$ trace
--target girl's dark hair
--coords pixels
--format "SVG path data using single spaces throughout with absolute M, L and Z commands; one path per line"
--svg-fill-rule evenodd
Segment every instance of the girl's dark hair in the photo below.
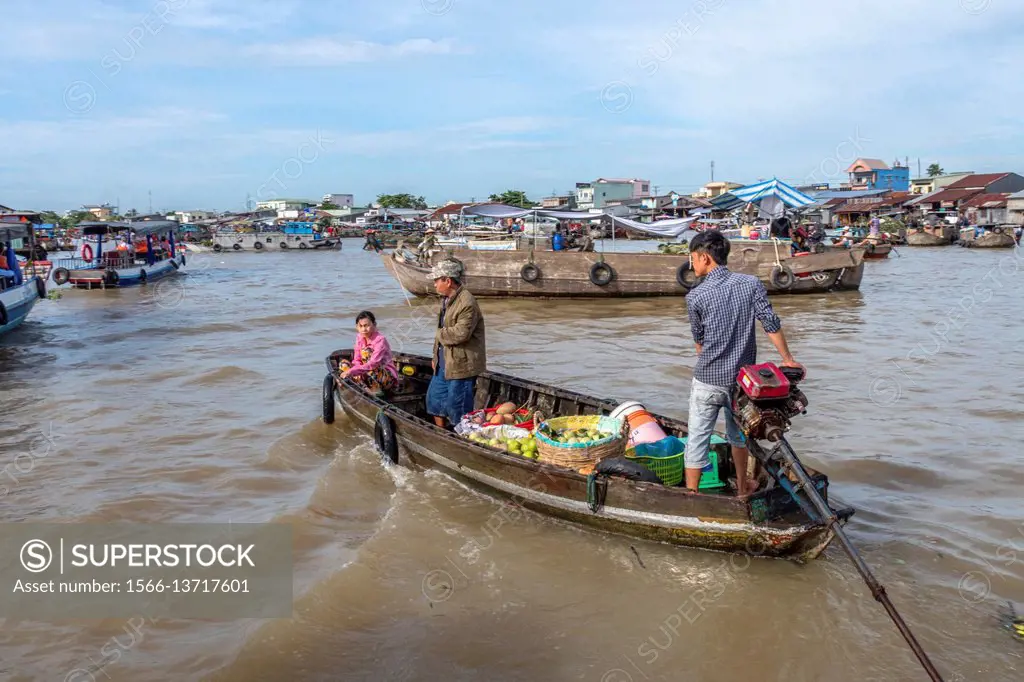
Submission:
M 364 310 L 359 313 L 356 318 L 356 324 L 358 324 L 361 320 L 365 319 L 369 319 L 372 324 L 376 325 L 376 320 L 374 314 L 368 310 Z

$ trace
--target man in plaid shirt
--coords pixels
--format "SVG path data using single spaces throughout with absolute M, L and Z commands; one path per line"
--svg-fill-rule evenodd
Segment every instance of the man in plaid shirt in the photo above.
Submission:
M 790 353 L 779 319 L 768 300 L 765 288 L 757 277 L 731 272 L 726 266 L 730 248 L 730 242 L 718 230 L 709 230 L 692 237 L 689 248 L 690 263 L 695 274 L 706 279 L 685 296 L 698 359 L 694 371 L 689 406 L 688 434 L 685 457 L 685 482 L 689 489 L 697 491 L 702 470 L 710 463 L 708 455 L 710 440 L 720 409 L 724 408 L 727 435 L 737 476 L 737 495 L 744 496 L 754 491 L 755 484 L 748 480 L 748 452 L 743 434 L 736 423 L 731 407 L 731 395 L 740 367 L 756 363 L 755 320 L 759 321 L 783 360 L 782 366 L 801 367 Z

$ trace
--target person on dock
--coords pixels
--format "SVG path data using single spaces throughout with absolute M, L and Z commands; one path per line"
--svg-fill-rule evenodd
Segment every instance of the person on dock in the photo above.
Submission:
M 685 454 L 685 481 L 687 488 L 697 491 L 703 468 L 709 464 L 709 443 L 720 411 L 724 408 L 727 435 L 736 472 L 737 495 L 744 496 L 754 491 L 756 483 L 748 480 L 748 451 L 744 437 L 735 420 L 731 407 L 731 395 L 740 367 L 756 363 L 755 321 L 759 321 L 783 359 L 782 366 L 803 368 L 790 353 L 780 320 L 768 300 L 765 287 L 757 277 L 731 272 L 726 266 L 731 244 L 719 231 L 711 230 L 695 235 L 689 245 L 690 262 L 695 275 L 707 278 L 685 296 L 697 355 L 689 401 L 688 437 Z
M 435 289 L 442 299 L 433 346 L 432 365 L 434 373 L 427 392 L 426 408 L 438 426 L 445 428 L 445 420 L 453 427 L 460 422 L 462 417 L 474 410 L 474 396 L 477 376 L 486 370 L 486 349 L 484 316 L 475 298 L 462 284 L 462 270 L 458 263 L 450 260 L 443 260 L 433 267 L 429 276 L 433 280 Z
M 384 335 L 378 331 L 374 314 L 370 311 L 365 310 L 359 313 L 356 318 L 357 337 L 354 345 L 353 360 L 341 373 L 341 378 L 349 378 L 365 386 L 372 392 L 381 394 L 391 389 L 397 384 L 398 376 L 389 343 Z

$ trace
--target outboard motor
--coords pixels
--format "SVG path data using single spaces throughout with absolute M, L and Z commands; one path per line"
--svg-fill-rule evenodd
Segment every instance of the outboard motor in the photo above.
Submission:
M 802 368 L 779 367 L 771 362 L 741 367 L 733 393 L 733 411 L 741 429 L 753 439 L 778 442 L 790 426 L 792 417 L 806 413 L 807 399 L 797 385 L 804 377 L 805 372 Z

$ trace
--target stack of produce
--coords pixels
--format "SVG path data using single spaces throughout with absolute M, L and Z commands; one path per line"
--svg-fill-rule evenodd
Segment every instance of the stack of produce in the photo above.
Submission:
M 529 431 L 512 427 L 505 426 L 501 427 L 489 427 L 470 433 L 467 437 L 470 441 L 505 451 L 510 454 L 518 455 L 528 459 L 537 459 L 538 453 L 536 439 Z

